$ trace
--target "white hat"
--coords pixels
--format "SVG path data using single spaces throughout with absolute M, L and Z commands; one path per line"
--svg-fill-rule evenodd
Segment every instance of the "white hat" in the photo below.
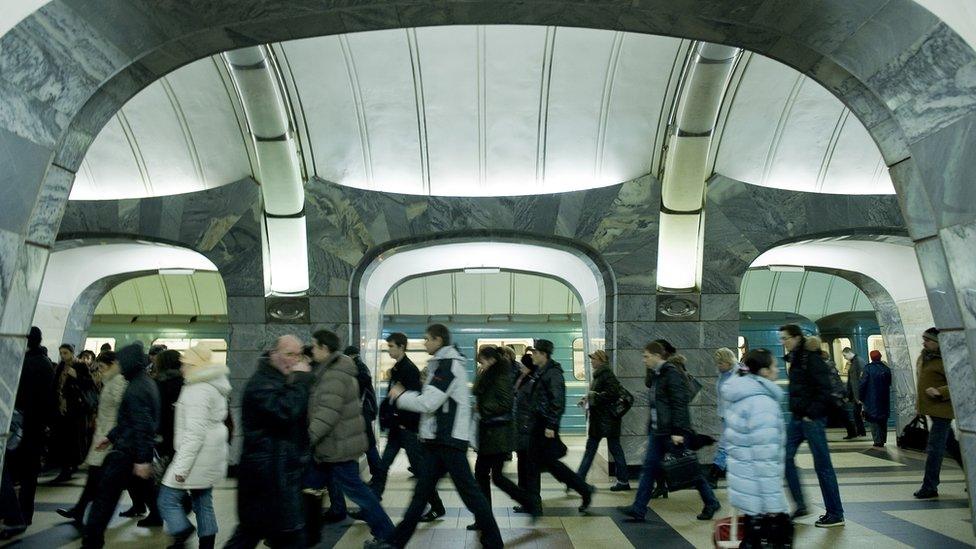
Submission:
M 204 366 L 213 364 L 212 350 L 209 347 L 201 343 L 197 343 L 182 353 L 181 361 L 185 364 L 191 366 Z

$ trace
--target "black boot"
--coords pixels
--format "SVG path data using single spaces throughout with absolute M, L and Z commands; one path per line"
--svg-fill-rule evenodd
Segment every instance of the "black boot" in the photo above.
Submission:
M 783 513 L 769 516 L 768 545 L 774 549 L 789 549 L 793 547 L 794 526 L 788 514 Z
M 760 516 L 744 515 L 742 523 L 742 540 L 739 546 L 740 549 L 762 549 L 762 524 Z
M 215 535 L 201 536 L 198 541 L 198 549 L 215 549 Z
M 658 483 L 652 492 L 651 497 L 652 499 L 656 499 L 660 498 L 667 499 L 669 494 L 668 487 L 663 483 Z
M 181 549 L 185 548 L 186 541 L 188 540 L 191 535 L 195 532 L 195 528 L 191 525 L 190 527 L 181 532 L 177 533 L 172 536 L 173 543 L 166 548 L 168 549 Z
M 305 516 L 305 528 L 306 546 L 311 547 L 319 544 L 321 540 L 322 520 L 322 504 L 323 496 L 315 493 L 303 492 L 302 497 Z

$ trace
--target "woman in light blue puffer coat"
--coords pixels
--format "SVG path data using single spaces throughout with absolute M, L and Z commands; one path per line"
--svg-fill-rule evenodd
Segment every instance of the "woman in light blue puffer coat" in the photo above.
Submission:
M 724 439 L 727 449 L 727 478 L 730 503 L 745 514 L 745 537 L 740 548 L 761 547 L 764 531 L 768 536 L 767 542 L 774 547 L 788 547 L 792 539 L 792 527 L 788 515 L 788 507 L 784 492 L 785 424 L 781 406 L 784 391 L 773 382 L 778 378 L 777 363 L 771 353 L 764 349 L 755 349 L 744 355 L 743 364 L 749 369 L 741 371 L 723 384 L 722 391 L 725 424 Z

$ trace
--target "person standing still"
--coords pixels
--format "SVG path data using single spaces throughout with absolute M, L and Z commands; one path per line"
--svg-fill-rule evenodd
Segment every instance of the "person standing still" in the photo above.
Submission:
M 846 389 L 848 401 L 852 404 L 852 411 L 854 431 L 852 436 L 845 437 L 845 440 L 866 436 L 866 432 L 863 417 L 863 404 L 859 395 L 859 387 L 861 378 L 863 374 L 863 368 L 860 359 L 849 346 L 842 350 L 843 357 L 848 361 Z
M 917 362 L 917 383 L 918 413 L 929 417 L 929 434 L 924 475 L 922 485 L 913 495 L 919 499 L 929 499 L 938 497 L 938 488 L 942 463 L 946 451 L 962 467 L 960 448 L 951 426 L 954 414 L 939 342 L 939 329 L 932 327 L 923 332 L 923 350 Z
M 865 418 L 871 425 L 874 447 L 884 447 L 887 441 L 888 421 L 890 414 L 890 393 L 892 378 L 890 369 L 882 360 L 881 352 L 873 349 L 869 355 L 871 362 L 866 365 L 859 384 L 859 397 L 863 404 L 863 413 Z

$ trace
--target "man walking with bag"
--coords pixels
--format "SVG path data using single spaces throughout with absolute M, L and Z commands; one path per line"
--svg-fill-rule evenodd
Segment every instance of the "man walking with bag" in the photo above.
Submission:
M 939 341 L 939 329 L 932 327 L 923 332 L 923 350 L 918 360 L 917 367 L 918 383 L 917 387 L 918 411 L 920 415 L 928 416 L 930 423 L 924 476 L 921 488 L 913 494 L 915 498 L 922 499 L 937 498 L 942 461 L 946 452 L 962 467 L 960 448 L 951 426 L 954 416 L 948 384 L 942 359 Z

